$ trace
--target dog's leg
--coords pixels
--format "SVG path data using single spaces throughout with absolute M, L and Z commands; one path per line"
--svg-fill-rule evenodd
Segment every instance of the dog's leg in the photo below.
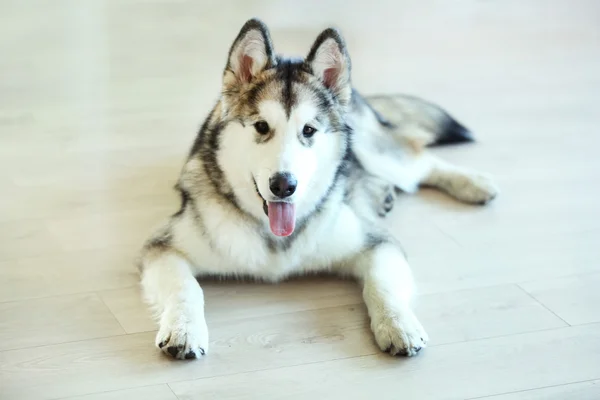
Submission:
M 400 248 L 390 243 L 383 243 L 360 255 L 356 261 L 356 273 L 363 283 L 363 295 L 371 321 L 371 327 L 377 343 L 381 350 L 396 355 L 414 356 L 428 343 L 428 336 L 410 307 L 410 301 L 414 291 L 414 285 L 410 268 Z
M 498 193 L 498 189 L 493 182 L 491 178 L 483 174 L 453 165 L 429 154 L 422 156 L 427 158 L 426 163 L 430 165 L 425 170 L 419 182 L 421 186 L 429 186 L 437 188 L 447 193 L 458 200 L 466 203 L 475 204 L 486 204 L 495 198 Z
M 356 154 L 364 168 L 371 174 L 408 193 L 415 192 L 419 186 L 430 186 L 442 190 L 458 200 L 472 204 L 485 204 L 496 197 L 498 190 L 491 179 L 485 175 L 463 168 L 456 166 L 442 160 L 425 150 L 412 150 L 398 153 L 391 150 L 374 151 L 372 143 L 363 140 L 363 145 L 356 148 Z
M 141 284 L 146 299 L 158 314 L 160 327 L 156 339 L 156 345 L 165 353 L 179 359 L 191 359 L 198 358 L 208 352 L 208 332 L 204 314 L 204 298 L 202 290 L 192 273 L 188 261 L 177 253 L 170 250 L 154 250 L 146 252 L 142 264 L 142 275 Z

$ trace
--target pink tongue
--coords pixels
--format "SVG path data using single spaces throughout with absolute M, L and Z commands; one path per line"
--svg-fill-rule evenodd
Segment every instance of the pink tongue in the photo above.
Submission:
M 268 202 L 268 215 L 270 224 L 270 228 L 273 233 L 278 236 L 287 236 L 291 235 L 295 227 L 295 205 L 293 204 L 281 202 Z

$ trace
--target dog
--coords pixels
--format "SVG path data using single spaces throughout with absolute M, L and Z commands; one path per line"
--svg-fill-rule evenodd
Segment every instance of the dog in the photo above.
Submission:
M 327 28 L 317 38 L 305 59 L 288 58 L 275 54 L 268 27 L 258 19 L 247 20 L 231 46 L 223 76 L 222 93 L 202 125 L 175 186 L 181 197 L 181 207 L 145 241 L 140 253 L 140 283 L 145 300 L 156 313 L 159 325 L 155 346 L 176 359 L 197 359 L 209 351 L 209 335 L 204 313 L 204 299 L 198 276 L 243 277 L 272 282 L 307 273 L 330 273 L 352 278 L 360 283 L 375 341 L 380 349 L 393 355 L 414 356 L 428 344 L 428 335 L 410 307 L 415 285 L 405 255 L 397 240 L 383 227 L 382 220 L 392 209 L 399 192 L 413 193 L 421 186 L 434 187 L 465 203 L 486 204 L 499 193 L 489 176 L 446 163 L 426 151 L 431 145 L 472 141 L 470 132 L 438 106 L 410 96 L 363 98 L 351 83 L 351 59 L 339 30 Z

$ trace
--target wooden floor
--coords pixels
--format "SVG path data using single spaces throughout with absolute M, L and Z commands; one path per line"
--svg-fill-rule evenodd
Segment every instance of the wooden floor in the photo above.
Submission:
M 0 400 L 72 398 L 80 400 L 267 399 L 395 399 L 600 400 L 600 4 L 597 0 L 411 1 L 264 1 L 210 2 L 175 0 L 3 0 L 0 4 L 0 362 Z M 407 249 L 420 289 L 416 310 L 431 337 L 431 346 L 411 360 L 380 355 L 374 344 L 357 286 L 332 279 L 313 279 L 280 284 L 206 283 L 207 320 L 211 329 L 211 354 L 197 362 L 172 362 L 152 346 L 156 327 L 141 303 L 133 259 L 142 240 L 161 219 L 176 209 L 177 199 L 172 188 L 196 130 L 216 98 L 228 48 L 246 18 L 259 16 L 270 25 L 278 51 L 303 55 L 320 30 L 333 22 L 344 31 L 351 52 L 355 85 L 365 93 L 410 92 L 442 104 L 477 133 L 477 144 L 435 150 L 448 160 L 495 174 L 502 191 L 496 202 L 485 208 L 466 207 L 432 191 L 401 198 L 390 223 Z

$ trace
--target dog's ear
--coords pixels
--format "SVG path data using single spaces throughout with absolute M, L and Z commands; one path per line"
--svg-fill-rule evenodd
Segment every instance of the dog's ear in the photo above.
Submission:
M 351 61 L 344 41 L 339 31 L 333 28 L 329 28 L 324 31 L 318 36 L 309 53 L 305 61 L 314 75 L 330 90 L 342 105 L 346 105 L 350 103 L 352 89 L 351 86 Z
M 238 83 L 244 84 L 250 82 L 258 73 L 275 65 L 275 60 L 271 38 L 267 26 L 261 21 L 257 19 L 249 19 L 241 29 L 230 50 L 227 64 L 224 76 L 225 83 L 234 83 L 233 80 Z

